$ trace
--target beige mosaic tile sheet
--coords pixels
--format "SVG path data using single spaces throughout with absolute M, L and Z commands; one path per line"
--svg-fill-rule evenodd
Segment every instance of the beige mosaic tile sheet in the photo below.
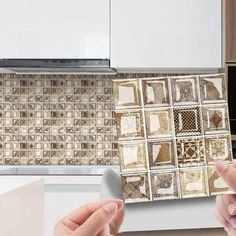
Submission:
M 114 80 L 116 118 L 120 155 L 122 185 L 125 202 L 138 202 L 169 199 L 200 197 L 232 192 L 219 178 L 214 168 L 214 160 L 232 161 L 232 151 L 228 112 L 226 78 L 224 74 L 213 74 L 211 75 L 195 75 L 164 77 L 142 78 Z
M 0 165 L 119 165 L 116 128 L 114 122 L 114 107 L 112 81 L 110 77 L 96 76 L 87 76 L 68 74 L 22 74 L 9 73 L 5 74 L 0 74 Z

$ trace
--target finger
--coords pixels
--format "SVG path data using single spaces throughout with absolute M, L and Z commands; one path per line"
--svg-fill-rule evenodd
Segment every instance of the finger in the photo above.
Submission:
M 236 229 L 232 229 L 228 231 L 226 232 L 228 232 L 228 236 L 236 236 Z
M 232 165 L 235 169 L 236 167 L 236 160 L 233 160 L 232 163 Z
M 107 224 L 104 229 L 100 232 L 98 236 L 110 236 L 110 228 L 108 224 Z
M 236 195 L 232 194 L 228 194 L 230 195 L 223 195 L 222 198 L 223 198 L 224 204 L 225 205 L 227 209 L 229 214 L 232 216 L 236 215 Z
M 224 226 L 224 230 L 228 233 L 231 231 L 231 228 L 225 227 Z M 228 235 L 229 235 L 230 234 L 228 234 Z
M 79 225 L 81 225 L 96 211 L 101 208 L 105 205 L 110 202 L 115 202 L 119 208 L 123 206 L 123 200 L 117 199 L 113 199 L 115 200 L 108 200 L 97 202 L 87 204 L 77 209 L 62 219 L 62 221 L 65 219 L 71 219 L 69 220 Z
M 225 228 L 230 230 L 232 228 L 230 224 L 221 214 L 218 210 L 217 208 L 214 213 L 215 217 L 219 223 L 223 225 Z
M 232 228 L 236 230 L 236 216 L 233 216 L 231 217 L 229 222 L 232 227 Z
M 218 212 L 229 222 L 231 217 L 230 214 L 229 214 L 227 209 L 224 203 L 223 198 L 222 196 L 217 196 L 216 198 L 217 208 Z
M 55 227 L 55 231 L 61 231 L 61 230 L 70 232 L 76 230 L 92 213 L 103 206 L 104 205 L 112 201 L 116 202 L 118 206 L 119 207 L 123 207 L 123 201 L 119 199 L 114 199 L 116 200 L 108 200 L 97 202 L 92 203 L 85 205 L 69 214 L 69 215 L 65 217 L 58 222 Z
M 68 219 L 64 219 L 62 222 L 62 224 L 65 224 L 63 225 L 72 231 L 76 230 L 79 226 L 79 225 L 67 218 Z
M 67 218 L 66 218 L 62 220 L 57 223 L 54 230 L 56 236 L 57 235 L 61 235 L 68 234 L 68 235 L 78 228 L 80 226 L 69 219 Z
M 95 212 L 89 217 L 87 221 L 85 221 L 83 225 L 79 227 L 75 232 L 74 230 L 74 235 L 93 236 L 97 236 L 97 234 L 101 232 L 107 224 L 109 224 L 115 216 L 117 214 L 118 206 L 116 203 L 112 202 L 110 202 Z
M 119 209 L 116 215 L 110 224 L 111 233 L 112 235 L 116 235 L 118 232 L 121 225 L 123 221 L 125 211 L 124 207 L 123 207 Z
M 219 176 L 221 176 L 226 183 L 236 192 L 236 170 L 232 165 L 231 167 L 228 163 L 221 161 L 217 161 L 215 164 L 216 170 Z
M 72 231 L 65 225 L 61 222 L 59 222 L 55 225 L 54 230 L 54 235 L 60 235 L 69 234 L 67 235 L 71 234 Z

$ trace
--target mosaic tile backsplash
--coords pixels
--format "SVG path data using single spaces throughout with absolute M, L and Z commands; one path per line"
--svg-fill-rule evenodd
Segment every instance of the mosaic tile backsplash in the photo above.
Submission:
M 116 122 L 120 155 L 121 177 L 124 200 L 128 203 L 168 199 L 201 197 L 232 192 L 218 176 L 214 168 L 214 160 L 232 161 L 232 153 L 227 98 L 227 86 L 225 74 L 214 74 L 212 75 L 196 75 L 163 77 L 143 78 L 120 80 L 114 80 L 114 88 L 116 116 Z
M 114 115 L 114 108 L 112 80 L 101 76 L 62 75 L 42 74 L 22 74 L 6 73 L 0 75 L 0 165 L 119 165 L 119 159 Z

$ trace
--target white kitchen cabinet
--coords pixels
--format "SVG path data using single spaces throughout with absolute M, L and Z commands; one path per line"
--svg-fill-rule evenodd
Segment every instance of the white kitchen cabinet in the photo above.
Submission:
M 117 68 L 218 68 L 222 67 L 222 0 L 118 0 L 111 0 L 111 66 Z
M 57 222 L 71 212 L 85 204 L 90 202 L 94 202 L 99 201 L 100 197 L 99 185 L 88 185 L 90 184 L 82 185 L 77 185 L 73 184 L 73 185 L 68 184 L 64 185 L 55 185 L 45 185 L 45 196 L 44 201 L 45 199 L 44 216 L 44 236 L 52 236 L 53 234 L 54 228 Z
M 45 0 L 0 0 L 1 9 L 0 20 L 0 59 L 5 58 L 9 59 L 35 58 L 40 59 L 49 58 L 98 59 L 104 59 L 109 58 L 109 0 Z
M 99 201 L 100 199 L 100 192 L 101 176 L 45 176 L 44 179 L 45 184 L 44 207 L 44 236 L 52 236 L 56 223 L 71 212 L 78 208 L 87 203 Z

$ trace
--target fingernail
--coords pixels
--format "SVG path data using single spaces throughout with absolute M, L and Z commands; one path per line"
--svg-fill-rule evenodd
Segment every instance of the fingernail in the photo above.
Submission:
M 118 199 L 114 202 L 116 203 L 117 203 L 118 210 L 123 208 L 124 204 L 123 200 L 119 199 Z M 115 201 L 111 201 L 113 202 Z
M 235 218 L 231 218 L 229 224 L 230 222 L 231 227 L 234 228 L 236 227 L 236 219 Z
M 221 172 L 225 171 L 229 166 L 229 164 L 225 162 L 221 161 L 217 161 L 215 164 L 217 170 Z
M 235 209 L 235 205 L 231 203 L 230 202 L 227 206 L 228 211 L 230 214 L 234 214 Z
M 114 214 L 117 210 L 117 204 L 113 202 L 107 204 L 102 208 L 109 214 Z
M 122 201 L 121 207 L 120 205 L 119 210 L 123 208 L 124 207 L 124 203 Z

